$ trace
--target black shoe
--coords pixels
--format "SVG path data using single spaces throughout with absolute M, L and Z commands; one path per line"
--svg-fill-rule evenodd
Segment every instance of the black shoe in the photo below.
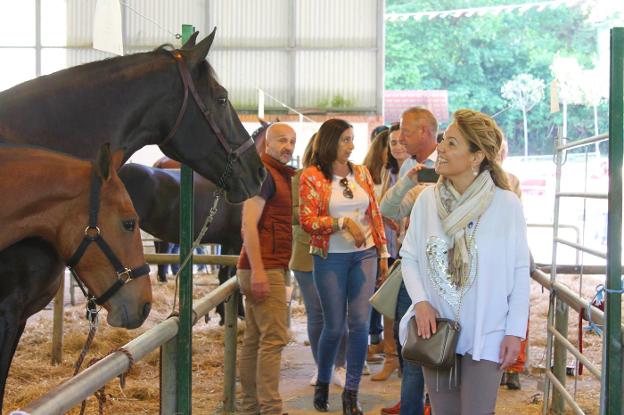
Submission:
M 343 415 L 363 415 L 363 412 L 358 402 L 357 396 L 359 392 L 346 389 L 345 388 L 342 394 Z
M 521 385 L 519 377 L 519 373 L 515 372 L 507 372 L 507 376 L 506 383 L 508 389 L 511 390 L 519 390 L 521 389 Z
M 315 409 L 320 412 L 328 412 L 328 399 L 329 383 L 325 383 L 318 381 L 315 387 L 313 404 Z

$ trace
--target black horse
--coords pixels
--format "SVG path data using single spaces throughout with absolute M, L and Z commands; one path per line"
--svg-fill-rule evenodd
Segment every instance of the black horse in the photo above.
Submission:
M 229 201 L 239 203 L 258 192 L 265 174 L 261 160 L 253 149 L 253 142 L 242 125 L 228 99 L 227 91 L 216 81 L 212 68 L 205 59 L 215 36 L 215 31 L 195 46 L 196 33 L 179 51 L 162 46 L 151 52 L 135 54 L 82 65 L 31 80 L 0 93 L 0 141 L 34 144 L 85 159 L 93 159 L 102 143 L 111 142 L 111 152 L 123 147 L 126 161 L 134 152 L 146 145 L 155 144 L 169 157 L 188 165 L 201 175 L 217 183 L 226 169 L 226 165 L 230 160 L 231 170 L 223 182 Z
M 169 245 L 179 243 L 179 222 L 180 174 L 179 170 L 159 168 L 130 163 L 121 167 L 118 173 L 128 192 L 139 217 L 141 229 L 162 241 L 154 243 L 157 254 L 169 252 Z M 242 205 L 235 205 L 223 200 L 211 225 L 202 239 L 202 243 L 221 244 L 221 253 L 227 255 L 239 255 L 242 245 L 241 229 Z M 193 239 L 197 237 L 213 203 L 216 186 L 211 182 L 196 174 L 194 174 L 194 223 Z M 261 125 L 252 135 L 258 153 L 262 154 L 264 150 L 265 133 L 270 124 L 260 119 Z M 223 283 L 237 272 L 235 268 L 221 266 L 219 273 L 219 282 Z M 166 266 L 158 265 L 158 279 L 166 282 Z M 224 322 L 223 304 L 216 307 L 221 318 L 220 325 Z M 157 163 L 171 167 L 180 167 L 173 163 L 162 159 Z M 244 317 L 242 301 L 239 305 L 239 316 Z
M 5 383 L 9 370 L 11 362 L 28 318 L 42 309 L 53 299 L 60 285 L 64 267 L 62 259 L 50 243 L 40 238 L 29 238 L 21 241 L 0 252 L 0 314 L 4 318 L 0 318 L 0 334 L 4 344 L 0 345 L 3 354 L 0 358 L 0 413 L 2 410 L 2 405 Z
M 84 158 L 93 158 L 102 142 L 111 142 L 113 150 L 123 148 L 126 161 L 137 150 L 148 144 L 158 144 L 165 154 L 190 166 L 200 174 L 216 181 L 223 176 L 227 165 L 232 169 L 222 182 L 230 202 L 240 202 L 257 193 L 266 173 L 255 150 L 245 151 L 252 147 L 250 139 L 227 98 L 227 91 L 215 80 L 213 71 L 205 59 L 215 35 L 215 31 L 195 46 L 196 32 L 180 51 L 161 46 L 152 52 L 126 56 L 83 65 L 32 80 L 0 93 L 0 141 L 34 144 Z M 0 310 L 10 309 L 15 321 L 25 322 L 28 317 L 49 302 L 58 286 L 63 263 L 54 248 L 40 242 L 25 240 L 0 253 L 0 270 L 2 294 L 19 288 L 19 282 L 30 282 L 18 302 L 0 295 Z M 20 333 L 23 325 L 10 328 Z
M 139 217 L 140 228 L 163 241 L 155 243 L 157 253 L 166 253 L 169 243 L 179 243 L 180 170 L 162 169 L 129 163 L 121 167 L 118 173 L 128 192 Z M 223 199 L 211 225 L 202 239 L 202 243 L 210 243 L 221 244 L 221 254 L 239 255 L 242 245 L 241 231 L 242 204 L 231 204 Z M 193 238 L 197 238 L 214 200 L 214 193 L 217 188 L 213 183 L 195 173 L 194 178 L 194 225 Z M 235 273 L 235 267 L 221 267 L 219 273 L 219 282 L 223 283 Z M 158 280 L 166 281 L 165 266 L 158 266 Z M 220 305 L 217 309 L 223 323 L 223 309 Z M 239 304 L 239 314 L 243 315 L 242 304 Z

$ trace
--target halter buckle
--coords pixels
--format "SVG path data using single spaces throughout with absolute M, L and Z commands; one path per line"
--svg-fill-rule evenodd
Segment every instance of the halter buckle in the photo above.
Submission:
M 128 268 L 124 268 L 124 270 L 122 271 L 117 273 L 118 278 L 124 282 L 124 284 L 130 279 L 132 278 L 132 270 Z

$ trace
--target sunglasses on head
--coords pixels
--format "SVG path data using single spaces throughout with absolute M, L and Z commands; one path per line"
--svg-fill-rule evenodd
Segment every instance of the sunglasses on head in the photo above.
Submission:
M 343 191 L 343 195 L 344 197 L 349 199 L 353 199 L 354 195 L 349 182 L 346 177 L 345 177 L 341 179 L 339 183 L 344 187 Z

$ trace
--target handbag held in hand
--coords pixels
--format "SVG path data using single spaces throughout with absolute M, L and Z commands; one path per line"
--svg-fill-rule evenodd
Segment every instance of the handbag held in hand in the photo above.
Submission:
M 383 315 L 393 320 L 395 319 L 397 300 L 401 285 L 403 280 L 401 270 L 401 260 L 397 259 L 392 265 L 388 272 L 388 276 L 382 285 L 377 290 L 369 300 L 373 308 Z
M 421 365 L 428 368 L 437 369 L 446 369 L 451 368 L 454 364 L 457 344 L 461 328 L 459 322 L 451 319 L 439 318 L 436 319 L 436 333 L 432 334 L 430 338 L 426 339 L 418 335 L 418 331 L 415 317 L 411 317 L 408 323 L 408 329 L 407 338 L 402 350 L 402 355 L 404 359 Z

